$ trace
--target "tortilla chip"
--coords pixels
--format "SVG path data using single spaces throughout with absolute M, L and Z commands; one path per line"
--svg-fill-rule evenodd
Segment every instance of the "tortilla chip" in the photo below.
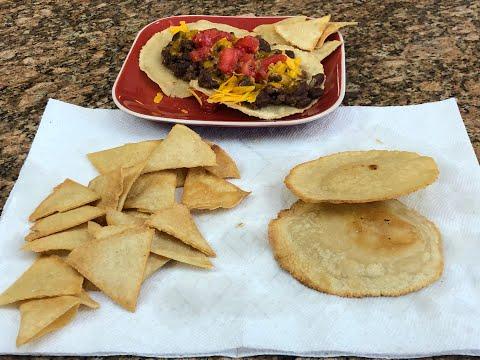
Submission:
M 188 168 L 178 168 L 180 169 L 176 169 L 177 175 L 177 180 L 176 187 L 183 187 L 188 172 Z
M 273 25 L 277 33 L 282 37 L 290 44 L 304 50 L 311 51 L 314 49 L 322 35 L 330 19 L 330 14 L 321 18 L 305 21 L 300 21 L 280 22 Z
M 209 145 L 203 141 L 199 135 L 184 125 L 177 124 L 171 130 L 164 141 L 153 151 L 143 171 L 145 173 L 168 169 L 174 169 L 184 167 L 189 168 L 199 166 L 211 166 L 216 165 L 216 155 Z
M 254 33 L 259 35 L 270 44 L 273 45 L 273 44 L 288 45 L 288 42 L 277 33 L 275 29 L 274 24 L 262 24 L 253 29 Z
M 206 166 L 205 169 L 211 173 L 221 178 L 240 178 L 240 174 L 235 162 L 228 154 L 228 153 L 219 146 L 215 144 L 212 144 L 211 147 L 214 152 L 215 152 L 216 156 L 217 165 L 213 166 Z
M 31 231 L 25 238 L 25 240 L 30 241 L 72 228 L 95 218 L 97 218 L 105 214 L 103 209 L 87 205 L 82 207 L 61 213 L 54 214 L 39 220 L 31 226 Z
M 146 264 L 150 251 L 151 243 L 154 231 L 149 229 L 135 228 L 110 237 L 90 242 L 73 250 L 66 259 L 67 262 L 88 279 L 114 301 L 128 310 L 134 312 L 136 308 L 137 300 L 145 271 Z
M 355 22 L 329 22 L 327 26 L 324 30 L 321 37 L 320 38 L 316 45 L 316 48 L 320 48 L 323 47 L 325 40 L 332 34 L 336 32 L 341 28 L 347 26 L 357 25 L 359 23 Z
M 171 206 L 175 201 L 175 191 L 177 179 L 177 175 L 175 171 L 171 170 L 142 174 L 135 182 L 130 190 L 124 205 L 124 208 L 135 208 L 147 212 L 154 212 L 162 208 Z
M 139 226 L 131 225 L 109 225 L 100 228 L 95 231 L 93 235 L 94 239 L 102 239 L 110 237 L 121 233 L 127 230 L 133 229 L 135 228 L 139 228 Z
M 334 50 L 340 46 L 341 46 L 342 42 L 338 40 L 335 40 L 331 41 L 326 41 L 321 48 L 314 50 L 314 53 L 318 55 L 318 59 L 321 61 L 330 55 Z
M 276 258 L 280 265 L 298 280 L 307 286 L 317 290 L 336 295 L 350 297 L 379 296 L 397 296 L 421 289 L 437 280 L 442 275 L 443 263 L 441 237 L 435 225 L 397 200 L 360 204 L 311 204 L 299 201 L 293 205 L 291 209 L 282 211 L 269 225 L 269 240 Z
M 206 255 L 181 241 L 165 233 L 156 231 L 152 241 L 151 252 L 177 261 L 198 267 L 209 269 L 213 267 L 213 266 L 209 259 Z
M 202 209 L 211 210 L 219 208 L 232 208 L 239 204 L 250 192 L 244 191 L 227 181 L 207 172 L 204 168 L 195 168 L 189 170 L 185 183 L 182 199 L 182 203 L 190 209 Z
M 102 226 L 96 222 L 90 221 L 87 224 L 87 231 L 91 238 L 94 238 L 97 232 L 102 229 Z
M 144 281 L 148 278 L 159 269 L 165 265 L 166 263 L 170 261 L 170 259 L 165 257 L 161 256 L 151 253 L 148 258 L 147 260 L 143 281 Z
M 35 252 L 44 252 L 54 250 L 72 250 L 81 245 L 90 239 L 86 224 L 82 224 L 69 230 L 44 237 L 28 242 L 27 241 L 21 250 L 27 250 Z
M 83 289 L 86 291 L 102 291 L 97 287 L 91 282 L 87 279 L 84 279 Z
M 122 210 L 127 197 L 130 190 L 134 183 L 140 175 L 146 163 L 141 163 L 139 164 L 125 168 L 121 168 L 122 186 L 122 193 L 119 199 L 117 210 L 121 211 Z
M 139 57 L 139 66 L 141 70 L 145 72 L 150 79 L 159 85 L 163 93 L 170 97 L 175 97 L 184 98 L 192 96 L 189 90 L 188 82 L 182 80 L 173 75 L 171 71 L 162 64 L 162 50 L 171 40 L 173 35 L 169 28 L 164 30 L 153 35 L 142 48 Z M 250 33 L 242 29 L 240 29 L 224 24 L 214 23 L 204 20 L 186 24 L 190 30 L 204 30 L 214 28 L 223 31 L 232 32 L 238 37 L 242 37 Z
M 160 210 L 151 216 L 146 223 L 160 231 L 162 231 L 175 237 L 187 244 L 209 256 L 215 256 L 215 253 L 200 233 L 187 207 L 183 205 L 175 203 L 172 207 Z
M 398 151 L 372 150 L 370 151 L 350 151 L 337 153 L 298 165 L 292 169 L 285 179 L 285 184 L 296 196 L 307 202 L 360 203 L 391 199 L 414 192 L 431 184 L 437 179 L 439 171 L 435 162 L 432 158 L 411 152 Z
M 86 291 L 82 289 L 82 290 L 78 296 L 79 299 L 81 304 L 93 309 L 96 309 L 100 307 L 100 304 L 92 299 Z
M 87 157 L 100 174 L 106 174 L 119 168 L 132 166 L 145 161 L 153 150 L 153 149 L 157 147 L 161 140 L 151 140 L 135 143 L 130 143 L 117 147 L 87 154 Z
M 76 314 L 80 303 L 80 299 L 73 296 L 61 296 L 52 298 L 27 301 L 21 304 L 19 308 L 21 315 L 21 320 L 19 332 L 17 337 L 16 344 L 18 346 L 39 338 L 48 333 L 55 331 L 68 324 Z
M 82 287 L 83 277 L 79 275 L 76 271 L 66 264 L 63 260 L 56 256 L 40 257 L 8 288 L 0 295 L 0 305 L 4 305 L 13 303 L 23 300 L 64 295 L 76 295 L 80 293 Z
M 90 181 L 88 187 L 93 190 L 100 195 L 100 201 L 97 202 L 96 206 L 100 208 L 107 209 L 116 209 L 118 206 L 119 200 L 123 190 L 123 185 L 121 167 L 114 170 L 100 175 Z
M 106 215 L 107 225 L 127 225 L 140 226 L 145 223 L 145 219 L 143 219 L 130 213 L 113 210 L 107 210 Z
M 44 200 L 40 204 L 29 217 L 29 221 L 35 221 L 39 219 L 58 212 L 64 212 L 90 203 L 100 198 L 99 195 L 86 187 L 70 179 L 66 179 L 64 182 L 54 188 L 52 193 Z

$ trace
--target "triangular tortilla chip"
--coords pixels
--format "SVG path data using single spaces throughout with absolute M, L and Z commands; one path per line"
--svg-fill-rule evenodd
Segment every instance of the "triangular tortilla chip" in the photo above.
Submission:
M 253 29 L 254 33 L 259 35 L 271 45 L 277 44 L 280 45 L 288 45 L 288 42 L 279 35 L 276 31 L 274 27 L 274 24 L 262 24 Z
M 209 166 L 205 167 L 206 170 L 215 175 L 221 178 L 240 178 L 240 174 L 238 169 L 234 161 L 219 145 L 213 144 L 211 147 L 214 152 L 215 152 L 216 156 L 217 165 L 213 166 Z
M 321 18 L 307 21 L 301 21 L 285 23 L 276 23 L 274 26 L 277 33 L 283 37 L 288 42 L 292 45 L 304 50 L 310 51 L 314 49 L 322 35 L 330 19 L 330 14 Z
M 176 172 L 171 170 L 142 174 L 135 182 L 131 188 L 124 205 L 124 208 L 135 208 L 147 212 L 154 212 L 162 208 L 171 206 L 175 201 L 175 192 L 177 177 Z
M 90 220 L 87 224 L 87 231 L 91 238 L 94 238 L 96 234 L 102 227 L 101 225 L 95 222 L 91 221 Z
M 86 291 L 102 291 L 97 287 L 91 282 L 87 279 L 84 279 L 83 289 Z
M 356 25 L 359 23 L 355 22 L 329 22 L 327 26 L 324 30 L 321 36 L 316 45 L 316 48 L 321 48 L 324 44 L 325 40 L 332 34 L 336 32 L 341 28 L 347 26 Z
M 150 251 L 154 230 L 137 228 L 125 231 L 111 237 L 90 242 L 73 250 L 65 260 L 113 300 L 131 312 L 135 311 L 138 296 L 145 271 L 146 264 Z
M 174 169 L 184 167 L 189 168 L 199 166 L 212 166 L 216 164 L 216 158 L 215 154 L 208 144 L 203 141 L 198 134 L 193 131 L 186 126 L 177 124 L 171 130 L 164 141 L 162 141 L 152 153 L 148 160 L 143 172 L 145 173 L 168 169 Z
M 20 327 L 16 342 L 17 347 L 31 341 L 39 338 L 46 334 L 56 330 L 68 324 L 76 314 L 80 303 L 80 299 L 73 296 L 60 296 L 52 298 L 33 300 L 22 303 L 19 308 L 21 315 L 21 320 Z
M 156 231 L 151 246 L 151 252 L 180 262 L 207 269 L 214 267 L 206 255 L 190 246 L 175 238 L 174 237 L 162 232 Z
M 188 168 L 178 168 L 180 169 L 176 169 L 177 174 L 177 178 L 176 187 L 182 187 L 184 186 L 184 182 L 186 178 L 188 172 Z
M 91 298 L 88 293 L 84 290 L 82 289 L 81 293 L 78 296 L 79 299 L 81 304 L 93 309 L 96 309 L 100 307 L 100 304 Z
M 49 257 L 40 257 L 7 289 L 0 295 L 0 305 L 4 305 L 13 303 L 23 300 L 64 295 L 76 295 L 80 293 L 84 278 L 57 256 L 51 256 Z
M 157 147 L 161 140 L 151 140 L 135 143 L 130 143 L 117 147 L 87 154 L 88 158 L 101 175 L 122 167 L 129 167 L 145 161 L 153 150 Z
M 219 208 L 232 208 L 241 202 L 250 192 L 244 191 L 227 181 L 207 172 L 201 168 L 190 169 L 185 182 L 182 199 L 182 203 L 190 209 L 206 209 L 211 210 Z
M 154 227 L 160 231 L 162 231 L 175 237 L 187 244 L 209 256 L 215 256 L 215 253 L 199 231 L 187 207 L 183 205 L 175 203 L 172 207 L 160 210 L 154 214 L 151 218 L 147 220 L 147 224 Z
M 107 225 L 109 226 L 105 226 L 98 229 L 92 234 L 95 239 L 102 239 L 110 237 L 121 233 L 127 230 L 128 230 L 140 227 L 139 226 L 133 225 Z
M 90 203 L 100 198 L 98 194 L 86 187 L 70 179 L 66 179 L 64 182 L 54 188 L 52 193 L 44 200 L 40 204 L 29 217 L 29 220 L 33 222 L 39 219 L 58 212 L 64 212 Z
M 148 278 L 159 269 L 165 265 L 171 259 L 151 253 L 148 258 L 145 270 L 143 281 L 144 281 Z
M 140 175 L 146 163 L 142 163 L 126 168 L 121 168 L 122 182 L 122 186 L 123 190 L 118 203 L 117 210 L 121 211 L 122 210 L 127 197 L 130 190 L 134 183 Z
M 25 238 L 25 240 L 29 241 L 69 229 L 101 216 L 105 214 L 105 210 L 87 205 L 82 207 L 61 213 L 54 214 L 39 220 L 31 226 L 31 231 Z
M 22 250 L 27 250 L 35 252 L 44 252 L 54 250 L 72 250 L 81 245 L 90 239 L 86 224 L 83 224 L 71 229 L 61 232 L 37 239 L 26 243 L 22 248 Z
M 133 213 L 122 212 L 114 210 L 107 210 L 106 215 L 106 220 L 108 225 L 131 225 L 136 226 L 134 225 L 140 226 L 144 224 L 146 219 L 143 219 L 132 214 Z M 147 218 L 149 217 L 147 214 Z
M 334 50 L 340 46 L 341 46 L 342 42 L 338 40 L 333 40 L 331 41 L 326 41 L 321 48 L 319 48 L 313 51 L 313 53 L 318 55 L 319 61 L 321 61 L 330 55 Z
M 118 168 L 114 170 L 100 175 L 91 180 L 88 187 L 100 195 L 101 199 L 97 202 L 96 206 L 105 209 L 116 209 L 118 206 L 119 200 L 123 190 L 123 183 L 122 179 L 121 168 Z

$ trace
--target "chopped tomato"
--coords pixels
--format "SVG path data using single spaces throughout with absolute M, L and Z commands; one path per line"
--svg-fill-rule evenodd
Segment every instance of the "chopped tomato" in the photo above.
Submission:
M 218 63 L 218 67 L 220 71 L 226 74 L 232 73 L 236 68 L 240 57 L 242 53 L 239 49 L 233 48 L 225 48 L 220 51 L 219 56 Z
M 256 38 L 252 36 L 246 36 L 242 38 L 241 38 L 235 43 L 235 47 L 244 51 L 247 53 L 251 53 L 252 54 L 256 52 L 259 48 L 259 40 Z
M 274 64 L 281 61 L 283 62 L 287 60 L 287 56 L 283 54 L 274 54 L 262 60 L 261 61 L 255 77 L 258 80 L 263 80 L 267 79 L 268 75 L 268 68 L 270 64 Z
M 192 61 L 197 62 L 201 61 L 205 59 L 209 56 L 210 52 L 210 48 L 208 47 L 202 47 L 191 51 L 189 55 Z
M 194 43 L 197 48 L 207 47 L 210 49 L 216 42 L 222 38 L 225 38 L 230 41 L 233 40 L 233 35 L 227 32 L 216 30 L 218 29 L 209 29 L 200 31 L 194 35 L 193 39 L 192 39 Z
M 253 54 L 242 54 L 239 60 L 237 71 L 241 74 L 243 74 L 249 76 L 255 76 L 256 70 L 256 63 Z

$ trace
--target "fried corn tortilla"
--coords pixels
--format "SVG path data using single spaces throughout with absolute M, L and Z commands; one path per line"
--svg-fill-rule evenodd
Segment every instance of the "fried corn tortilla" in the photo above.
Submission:
M 150 277 L 152 275 L 158 270 L 163 267 L 166 263 L 170 261 L 171 259 L 151 253 L 150 253 L 148 258 L 147 260 L 143 281 L 144 281 Z
M 95 239 L 102 239 L 116 235 L 121 233 L 127 230 L 134 229 L 142 228 L 142 226 L 130 225 L 110 225 L 102 227 L 101 227 L 97 229 L 96 230 L 92 235 Z
M 64 295 L 78 295 L 82 290 L 83 277 L 57 256 L 50 256 L 48 257 L 40 257 L 8 288 L 0 295 L 0 305 L 4 305 L 14 303 L 23 300 Z
M 298 165 L 291 170 L 285 180 L 286 186 L 297 196 L 301 199 L 308 202 L 358 203 L 392 199 L 414 192 L 431 184 L 437 179 L 439 171 L 435 162 L 431 157 L 423 156 L 412 152 L 398 151 L 370 150 L 372 151 L 352 151 L 337 153 Z
M 170 170 L 165 170 L 141 175 L 135 182 L 129 192 L 123 208 L 135 208 L 147 212 L 154 212 L 160 209 L 173 205 L 175 198 L 175 191 L 177 180 L 177 176 L 176 171 Z
M 100 198 L 98 194 L 86 187 L 70 179 L 66 179 L 64 182 L 54 188 L 52 193 L 44 200 L 40 204 L 29 217 L 29 221 L 35 221 L 58 212 L 64 212 L 91 203 Z
M 78 296 L 79 299 L 81 304 L 86 306 L 92 309 L 96 309 L 100 307 L 100 304 L 91 298 L 88 293 L 84 290 L 82 289 L 81 293 Z
M 321 61 L 327 57 L 340 46 L 341 46 L 342 42 L 338 40 L 331 40 L 333 41 L 328 41 L 324 43 L 322 47 L 315 50 L 314 49 L 314 53 L 318 55 L 319 60 Z
M 123 189 L 122 168 L 118 168 L 111 171 L 101 174 L 90 181 L 88 187 L 100 195 L 100 200 L 96 204 L 97 207 L 104 209 L 116 209 L 119 204 L 121 194 L 122 196 Z
M 182 203 L 190 209 L 199 209 L 212 210 L 220 208 L 232 208 L 239 204 L 250 192 L 245 191 L 223 179 L 209 173 L 204 168 L 194 168 L 189 170 L 187 177 L 185 181 L 182 199 Z
M 119 168 L 132 166 L 145 161 L 153 150 L 157 147 L 161 140 L 149 140 L 136 143 L 129 143 L 121 146 L 100 151 L 87 154 L 87 157 L 100 174 L 106 174 Z
M 21 320 L 20 327 L 16 342 L 18 347 L 26 343 L 37 339 L 48 333 L 52 332 L 61 328 L 68 324 L 76 314 L 80 303 L 80 298 L 72 296 L 61 296 L 44 299 L 32 300 L 22 303 L 19 307 L 21 315 Z
M 200 166 L 212 166 L 216 165 L 216 155 L 209 145 L 203 141 L 199 135 L 184 125 L 177 124 L 171 130 L 164 141 L 158 145 L 149 158 L 143 172 L 146 173 L 167 169 L 188 168 Z
M 436 281 L 442 275 L 443 263 L 441 237 L 435 225 L 397 200 L 392 200 L 362 204 L 318 204 L 306 203 L 300 200 L 293 205 L 291 209 L 282 211 L 269 225 L 269 240 L 275 256 L 281 267 L 289 272 L 298 280 L 308 287 L 331 294 L 349 297 L 382 296 L 397 296 L 418 290 Z
M 86 224 L 83 224 L 68 230 L 54 234 L 31 241 L 25 243 L 25 244 L 21 249 L 36 252 L 43 252 L 55 250 L 72 250 L 81 245 L 90 239 Z
M 89 280 L 97 287 L 114 301 L 129 311 L 135 312 L 138 297 L 145 272 L 146 264 L 150 251 L 151 243 L 154 230 L 137 228 L 125 231 L 120 234 L 90 242 L 73 250 L 66 259 L 68 263 Z
M 106 220 L 108 225 L 126 225 L 141 226 L 145 223 L 145 219 L 140 218 L 131 214 L 114 210 L 107 210 L 106 215 Z
M 177 178 L 176 187 L 183 187 L 188 172 L 188 168 L 178 168 L 180 169 L 176 169 L 177 174 Z
M 279 22 L 274 25 L 276 32 L 290 44 L 296 47 L 304 50 L 311 51 L 314 49 L 322 35 L 330 20 L 330 14 L 321 18 L 309 20 L 304 19 L 302 20 L 286 22 Z
M 234 160 L 229 156 L 229 154 L 218 145 L 214 144 L 211 144 L 211 149 L 215 152 L 217 165 L 213 166 L 205 166 L 204 168 L 211 173 L 221 178 L 240 178 L 240 174 L 236 164 Z
M 105 210 L 87 205 L 82 207 L 71 210 L 61 213 L 54 214 L 39 220 L 31 226 L 31 232 L 26 236 L 25 240 L 30 241 L 72 228 L 81 224 L 83 224 L 90 220 L 97 218 L 105 214 Z
M 135 182 L 139 177 L 142 171 L 145 166 L 145 162 L 125 168 L 121 168 L 122 186 L 122 193 L 120 196 L 117 207 L 117 210 L 121 211 L 122 210 L 127 197 L 132 187 Z
M 151 80 L 158 84 L 165 95 L 172 97 L 186 98 L 193 95 L 189 90 L 189 83 L 178 78 L 167 68 L 162 64 L 162 49 L 172 40 L 173 34 L 169 28 L 157 33 L 150 38 L 140 51 L 139 62 L 140 69 L 146 73 Z M 248 31 L 240 29 L 224 24 L 214 23 L 204 20 L 199 21 L 187 24 L 190 30 L 204 30 L 214 28 L 223 31 L 232 32 L 238 37 L 248 35 Z
M 96 222 L 90 221 L 87 224 L 87 231 L 91 238 L 94 238 L 97 232 L 102 229 L 102 226 Z
M 317 48 L 321 48 L 324 44 L 325 40 L 332 34 L 336 32 L 341 28 L 347 26 L 357 25 L 359 23 L 355 22 L 329 22 L 327 26 L 323 32 L 316 46 Z
M 147 221 L 147 225 L 151 226 L 176 238 L 209 256 L 216 256 L 214 251 L 203 237 L 196 225 L 187 207 L 183 205 L 175 203 L 172 207 L 160 210 L 151 216 Z
M 253 29 L 254 33 L 259 35 L 270 44 L 273 45 L 277 44 L 280 45 L 288 45 L 289 43 L 282 37 L 277 33 L 275 29 L 274 24 L 262 24 Z

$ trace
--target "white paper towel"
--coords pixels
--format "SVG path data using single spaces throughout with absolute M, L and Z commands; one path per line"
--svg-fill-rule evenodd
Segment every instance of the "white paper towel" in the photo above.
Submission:
M 15 341 L 20 315 L 15 307 L 0 308 L 0 353 L 103 355 L 110 354 L 134 354 L 169 357 L 211 355 L 241 356 L 267 353 L 311 356 L 330 355 L 351 355 L 393 357 L 408 357 L 456 353 L 480 355 L 480 170 L 454 99 L 422 105 L 399 107 L 342 107 L 327 117 L 305 125 L 281 128 L 247 129 L 195 128 L 204 138 L 218 143 L 228 151 L 237 162 L 243 178 L 234 182 L 252 193 L 237 208 L 195 216 L 200 228 L 219 256 L 213 260 L 216 269 L 207 271 L 177 264 L 168 265 L 147 281 L 142 290 L 136 313 L 128 313 L 100 293 L 91 294 L 102 305 L 98 311 L 82 310 L 71 325 L 34 343 L 15 349 Z M 393 149 L 413 151 L 434 157 L 440 167 L 440 177 L 436 183 L 401 200 L 438 224 L 444 238 L 445 272 L 439 281 L 422 291 L 397 298 L 348 299 L 324 294 L 305 287 L 279 268 L 268 246 L 267 223 L 282 209 L 288 207 L 296 200 L 283 184 L 284 177 L 294 165 L 332 152 L 362 149 Z M 125 143 L 164 137 L 171 126 L 138 119 L 116 110 L 91 110 L 50 99 L 29 154 L 7 202 L 0 223 L 0 290 L 6 289 L 31 263 L 34 255 L 19 250 L 29 226 L 27 217 L 54 186 L 68 177 L 86 184 L 96 173 L 84 154 Z

